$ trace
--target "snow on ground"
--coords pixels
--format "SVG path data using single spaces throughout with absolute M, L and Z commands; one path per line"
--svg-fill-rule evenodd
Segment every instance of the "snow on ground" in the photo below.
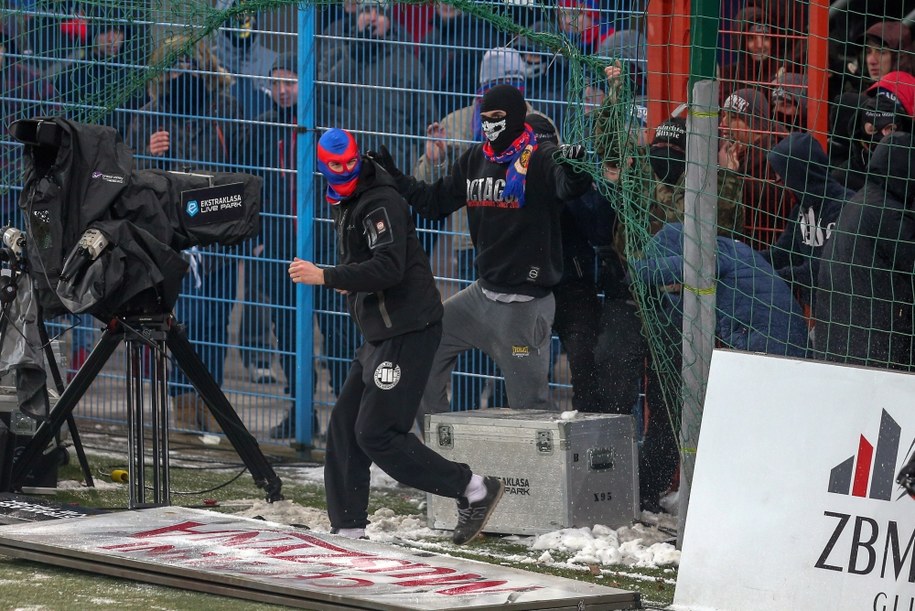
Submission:
M 601 524 L 590 527 L 564 529 L 536 536 L 506 536 L 502 540 L 528 548 L 528 553 L 496 556 L 506 561 L 580 568 L 595 566 L 671 567 L 679 565 L 680 553 L 671 542 L 676 537 L 677 519 L 675 515 L 643 512 L 641 522 L 614 530 Z M 453 548 L 450 542 L 451 532 L 429 529 L 424 515 L 397 515 L 391 509 L 381 508 L 371 515 L 366 535 L 373 541 L 419 546 L 446 552 Z M 288 500 L 268 504 L 264 499 L 242 499 L 220 503 L 225 508 L 239 508 L 236 515 L 307 528 L 319 532 L 329 532 L 330 526 L 325 510 L 301 505 Z M 276 467 L 285 483 L 324 484 L 323 466 L 313 467 Z M 425 509 L 425 495 L 404 487 L 373 465 L 371 472 L 371 488 L 394 490 L 414 497 L 418 508 Z M 81 482 L 66 480 L 58 483 L 58 487 L 72 490 L 87 489 Z M 95 478 L 96 487 L 102 489 L 117 488 L 124 485 Z M 671 512 L 676 512 L 676 494 L 662 500 L 662 505 Z
M 643 512 L 641 522 L 615 530 L 599 524 L 589 528 L 568 528 L 532 537 L 516 536 L 505 539 L 528 548 L 528 555 L 505 558 L 517 562 L 573 566 L 605 566 L 618 565 L 640 567 L 678 566 L 681 554 L 670 541 L 676 536 L 677 516 Z M 367 533 L 370 540 L 399 543 L 450 543 L 450 531 L 431 530 L 426 524 L 425 515 L 396 515 L 391 509 L 381 508 L 371 515 Z M 251 500 L 252 507 L 239 515 L 251 517 L 257 516 L 277 523 L 303 525 L 320 532 L 328 532 L 330 527 L 325 512 L 317 509 L 298 506 L 290 501 L 271 504 Z M 323 483 L 323 467 L 283 469 L 283 480 L 305 483 Z M 371 487 L 409 491 L 373 465 L 371 476 Z M 424 506 L 424 496 L 416 492 L 418 506 Z
M 57 489 L 72 491 L 78 491 L 83 490 L 87 491 L 94 490 L 112 490 L 124 487 L 124 484 L 108 481 L 100 477 L 93 477 L 94 488 L 88 488 L 84 482 L 75 480 L 62 480 L 57 483 Z

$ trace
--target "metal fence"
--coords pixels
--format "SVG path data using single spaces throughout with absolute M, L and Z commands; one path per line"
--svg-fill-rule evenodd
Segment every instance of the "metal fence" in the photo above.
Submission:
M 445 4 L 407 5 L 353 2 L 299 8 L 291 6 L 231 13 L 216 31 L 192 44 L 201 27 L 174 2 L 127 9 L 108 2 L 43 3 L 4 12 L 6 62 L 27 86 L 3 91 L 4 117 L 62 114 L 77 120 L 104 123 L 117 129 L 135 152 L 137 167 L 175 170 L 251 172 L 265 179 L 261 236 L 238 248 L 209 247 L 184 254 L 193 263 L 176 310 L 202 358 L 259 441 L 322 446 L 322 430 L 360 338 L 340 295 L 328 289 L 295 289 L 286 276 L 288 261 L 295 255 L 327 265 L 335 260 L 333 227 L 313 158 L 316 139 L 328 127 L 343 127 L 355 133 L 363 151 L 387 145 L 401 168 L 431 180 L 440 174 L 444 165 L 427 163 L 426 145 L 444 137 L 451 157 L 479 138 L 470 120 L 477 93 L 490 82 L 505 81 L 522 86 L 532 107 L 550 117 L 561 130 L 578 128 L 565 97 L 570 65 L 529 41 Z M 644 41 L 636 33 L 641 9 L 622 1 L 588 16 L 548 4 L 488 2 L 493 12 L 539 32 L 560 32 L 596 53 L 613 48 L 644 75 Z M 444 298 L 470 283 L 474 276 L 466 219 L 460 213 L 443 223 L 415 220 Z M 505 404 L 499 372 L 490 359 L 477 351 L 460 360 L 453 376 L 453 409 Z M 97 379 L 79 408 L 81 418 L 116 423 L 124 421 L 124 359 L 115 358 Z M 86 316 L 71 316 L 49 323 L 68 345 L 70 376 L 86 358 L 103 324 Z M 19 144 L 3 139 L 4 223 L 17 224 Z M 553 339 L 553 400 L 565 409 L 571 406 L 568 368 L 558 341 Z M 197 431 L 212 427 L 200 407 L 175 424 L 182 430 Z M 193 390 L 177 372 L 170 378 L 170 393 L 177 398 Z M 276 430 L 292 413 L 299 415 L 299 429 Z M 231 9 L 232 2 L 218 1 L 216 9 Z M 594 25 L 582 30 L 579 24 L 587 17 Z

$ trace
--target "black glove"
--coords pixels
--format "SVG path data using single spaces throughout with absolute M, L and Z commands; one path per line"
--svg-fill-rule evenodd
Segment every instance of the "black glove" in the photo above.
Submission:
M 384 169 L 396 180 L 400 179 L 404 176 L 403 172 L 399 169 L 390 153 L 384 145 L 381 145 L 379 151 L 369 151 L 365 154 L 369 157 Z
M 584 159 L 586 152 L 584 145 L 572 144 L 564 144 L 560 146 L 560 153 L 565 159 L 576 160 Z

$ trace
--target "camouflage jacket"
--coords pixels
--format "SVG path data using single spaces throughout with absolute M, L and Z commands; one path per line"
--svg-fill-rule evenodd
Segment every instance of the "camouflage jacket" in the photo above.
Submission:
M 623 172 L 620 181 L 621 189 L 615 189 L 616 197 L 610 199 L 618 211 L 620 220 L 615 228 L 613 248 L 624 261 L 632 255 L 638 257 L 642 246 L 652 236 L 656 234 L 666 222 L 683 222 L 686 189 L 684 173 L 674 186 L 658 181 L 655 177 L 648 162 L 647 151 L 641 150 L 632 160 L 631 166 Z M 740 239 L 743 234 L 743 208 L 741 202 L 744 178 L 738 173 L 725 169 L 719 169 L 717 178 L 718 188 L 718 235 Z M 631 237 L 627 251 L 627 232 Z
M 718 212 L 717 217 L 718 235 L 726 237 L 740 238 L 743 234 L 744 224 L 744 213 L 741 201 L 744 181 L 742 175 L 727 169 L 719 168 L 717 176 L 718 200 Z M 674 186 L 660 182 L 656 183 L 654 193 L 657 204 L 664 212 L 665 222 L 682 222 L 684 214 L 684 203 L 686 190 L 684 173 Z

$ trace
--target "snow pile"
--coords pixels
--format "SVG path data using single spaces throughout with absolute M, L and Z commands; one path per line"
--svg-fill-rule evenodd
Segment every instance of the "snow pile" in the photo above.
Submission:
M 324 466 L 317 467 L 281 468 L 277 469 L 285 481 L 286 480 L 324 484 Z M 372 489 L 385 488 L 389 489 L 402 487 L 399 483 L 373 464 L 371 467 L 371 476 L 370 485 Z
M 670 543 L 664 542 L 671 537 L 657 528 L 638 523 L 634 525 L 614 530 L 606 526 L 596 525 L 592 528 L 575 528 L 563 529 L 537 536 L 530 545 L 532 551 L 544 551 L 537 561 L 541 563 L 552 563 L 558 554 L 569 555 L 566 563 L 570 565 L 615 565 L 619 564 L 641 567 L 655 567 L 679 564 L 680 552 Z
M 392 509 L 381 508 L 369 517 L 370 523 L 366 530 L 369 539 L 373 541 L 386 542 L 401 540 L 413 540 L 450 538 L 450 533 L 430 529 L 426 525 L 426 521 L 423 516 L 409 515 L 397 515 Z
M 614 530 L 605 526 L 597 525 L 592 528 L 572 528 L 555 531 L 534 537 L 515 537 L 511 539 L 529 548 L 534 557 L 513 558 L 520 561 L 547 564 L 654 567 L 679 565 L 680 553 L 669 541 L 672 537 L 668 528 L 675 528 L 675 517 L 645 513 L 644 518 L 654 524 L 639 523 Z M 370 540 L 387 543 L 404 543 L 426 541 L 446 543 L 450 538 L 450 532 L 430 529 L 423 515 L 401 515 L 388 508 L 380 508 L 370 516 L 366 533 Z M 246 517 L 254 517 L 277 523 L 294 525 L 325 533 L 330 531 L 330 525 L 324 510 L 299 505 L 289 500 L 270 503 L 254 499 L 236 502 L 247 507 L 235 515 Z M 567 558 L 564 562 L 556 558 Z
M 275 523 L 299 526 L 321 532 L 329 532 L 331 527 L 325 510 L 300 505 L 290 500 L 276 501 L 268 504 L 265 500 L 253 500 L 238 501 L 238 503 L 250 503 L 250 507 L 233 514 L 243 517 L 263 519 Z

